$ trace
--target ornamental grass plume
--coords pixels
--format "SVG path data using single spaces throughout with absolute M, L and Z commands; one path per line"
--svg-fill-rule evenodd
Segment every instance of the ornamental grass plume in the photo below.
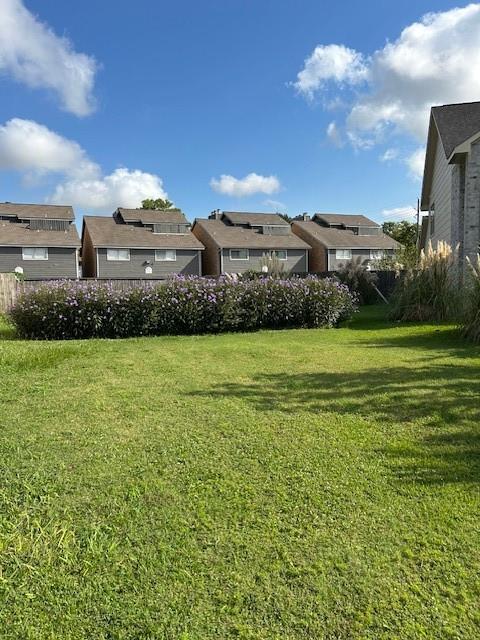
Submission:
M 405 275 L 398 283 L 392 297 L 391 318 L 404 321 L 443 321 L 454 318 L 458 311 L 459 297 L 458 246 L 455 250 L 447 243 L 441 240 L 434 249 L 430 241 L 426 251 L 422 250 L 419 260 L 418 265 L 408 270 Z
M 466 259 L 468 271 L 465 289 L 464 304 L 464 315 L 462 321 L 462 331 L 464 336 L 476 343 L 480 343 L 480 255 L 477 255 L 475 260 Z
M 338 269 L 337 276 L 341 282 L 347 285 L 351 291 L 356 294 L 360 304 L 372 304 L 379 301 L 379 298 L 376 286 L 378 279 L 376 274 L 368 270 L 361 257 L 359 256 L 347 262 Z

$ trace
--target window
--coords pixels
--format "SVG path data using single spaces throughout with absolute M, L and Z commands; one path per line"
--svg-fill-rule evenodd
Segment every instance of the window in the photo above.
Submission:
M 336 259 L 339 260 L 350 260 L 352 257 L 352 250 L 350 249 L 337 249 L 335 255 Z
M 384 252 L 383 250 L 373 249 L 371 250 L 370 251 L 370 258 L 373 260 L 380 260 L 384 258 Z
M 48 260 L 48 248 L 34 247 L 26 247 L 22 249 L 22 260 Z
M 231 249 L 230 252 L 230 259 L 233 260 L 249 260 L 249 250 L 247 249 Z
M 155 253 L 155 260 L 158 261 L 176 261 L 176 250 L 174 249 L 170 249 L 166 250 L 156 250 Z
M 107 249 L 107 261 L 130 261 L 130 249 Z
M 286 261 L 287 259 L 287 251 L 285 250 L 276 250 L 272 252 L 275 257 L 279 260 Z
M 154 223 L 153 226 L 153 232 L 156 234 L 186 234 L 188 231 L 188 225 L 181 224 L 161 223 Z
M 435 233 L 435 205 L 431 204 L 429 212 L 429 225 L 430 237 L 434 235 Z

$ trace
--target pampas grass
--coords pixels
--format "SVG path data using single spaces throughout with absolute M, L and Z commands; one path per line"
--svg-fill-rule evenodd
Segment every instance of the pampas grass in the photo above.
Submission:
M 467 257 L 468 277 L 465 289 L 465 309 L 462 324 L 462 330 L 464 335 L 475 343 L 480 343 L 480 256 L 477 255 L 476 261 L 472 261 Z
M 391 314 L 392 319 L 407 321 L 444 321 L 453 318 L 458 310 L 458 286 L 459 278 L 457 264 L 457 250 L 453 250 L 448 243 L 440 241 L 434 249 L 430 241 L 426 251 L 422 250 L 417 266 L 408 270 L 403 278 L 398 284 L 392 297 L 392 307 Z

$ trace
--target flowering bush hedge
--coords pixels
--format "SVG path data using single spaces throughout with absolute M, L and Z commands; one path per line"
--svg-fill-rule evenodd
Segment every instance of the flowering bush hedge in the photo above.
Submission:
M 194 277 L 190 278 L 178 278 L 163 284 L 148 283 L 122 291 L 110 284 L 94 282 L 85 283 L 67 282 L 45 283 L 23 294 L 9 313 L 20 337 L 40 339 L 113 338 L 148 335 L 213 333 L 229 331 L 244 331 L 264 328 L 331 327 L 350 317 L 356 308 L 356 300 L 347 287 L 331 279 L 308 278 L 283 280 L 268 278 L 251 281 L 218 280 Z

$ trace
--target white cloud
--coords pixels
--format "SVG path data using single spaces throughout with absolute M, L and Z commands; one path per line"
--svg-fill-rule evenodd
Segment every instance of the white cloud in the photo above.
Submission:
M 393 221 L 398 220 L 407 220 L 411 221 L 415 219 L 416 211 L 414 207 L 407 205 L 406 206 L 389 209 L 384 209 L 381 213 L 382 218 Z
M 396 159 L 398 157 L 399 153 L 398 149 L 390 148 L 388 148 L 379 158 L 381 162 L 389 162 Z
M 50 202 L 60 204 L 72 204 L 84 208 L 111 211 L 120 206 L 131 208 L 138 207 L 145 198 L 167 198 L 167 193 L 164 191 L 162 181 L 158 176 L 138 170 L 130 170 L 126 168 L 118 168 L 109 175 L 101 176 L 96 179 L 72 179 L 58 185 L 53 195 L 49 198 Z
M 266 206 L 278 212 L 284 212 L 287 210 L 287 206 L 283 202 L 271 199 L 267 199 L 262 203 Z
M 412 153 L 406 160 L 410 175 L 415 179 L 420 180 L 423 175 L 425 160 L 425 147 L 420 147 Z
M 473 3 L 464 7 L 426 15 L 403 30 L 397 39 L 368 56 L 341 45 L 317 46 L 299 74 L 295 86 L 308 98 L 317 93 L 332 102 L 331 85 L 336 83 L 337 88 L 344 89 L 347 85 L 352 89 L 350 105 L 345 124 L 349 139 L 356 148 L 369 147 L 393 135 L 404 134 L 423 142 L 426 137 L 430 106 L 441 104 L 480 100 L 480 3 Z M 412 170 L 418 170 L 419 151 L 411 162 Z M 325 85 L 327 80 L 331 81 L 330 86 Z M 341 100 L 346 101 L 344 91 Z
M 32 176 L 40 177 L 50 174 L 59 175 L 61 180 L 47 201 L 54 203 L 62 203 L 97 210 L 110 211 L 119 206 L 138 207 L 144 198 L 167 198 L 160 176 L 138 170 L 119 168 L 108 175 L 103 175 L 101 167 L 90 159 L 84 149 L 77 143 L 64 137 L 33 121 L 15 118 L 0 126 L 0 169 L 17 171 L 28 178 Z
M 211 178 L 210 185 L 214 191 L 227 195 L 237 197 L 243 197 L 253 195 L 257 193 L 262 193 L 270 195 L 279 191 L 281 187 L 280 183 L 277 177 L 273 176 L 263 176 L 255 173 L 251 173 L 241 179 L 235 178 L 234 176 L 222 174 L 220 179 Z
M 93 57 L 75 51 L 71 42 L 65 37 L 59 37 L 46 25 L 40 22 L 23 4 L 21 0 L 0 0 L 0 73 L 8 74 L 17 80 L 32 88 L 45 88 L 56 92 L 64 109 L 79 116 L 86 116 L 94 110 L 94 100 L 92 94 L 97 65 Z
M 57 173 L 80 176 L 96 176 L 100 171 L 99 167 L 89 159 L 85 151 L 75 142 L 65 138 L 34 121 L 15 118 L 0 126 L 0 169 L 10 169 L 22 172 L 31 172 L 36 174 Z
M 310 98 L 313 97 L 314 93 L 325 86 L 330 81 L 348 84 L 357 84 L 366 80 L 368 76 L 368 69 L 361 54 L 343 45 L 332 44 L 327 46 L 321 45 L 317 46 L 309 57 L 305 60 L 304 67 L 298 74 L 294 85 L 298 92 Z
M 343 140 L 340 132 L 337 126 L 335 121 L 331 121 L 327 127 L 326 133 L 327 137 L 332 144 L 337 147 L 343 147 Z

